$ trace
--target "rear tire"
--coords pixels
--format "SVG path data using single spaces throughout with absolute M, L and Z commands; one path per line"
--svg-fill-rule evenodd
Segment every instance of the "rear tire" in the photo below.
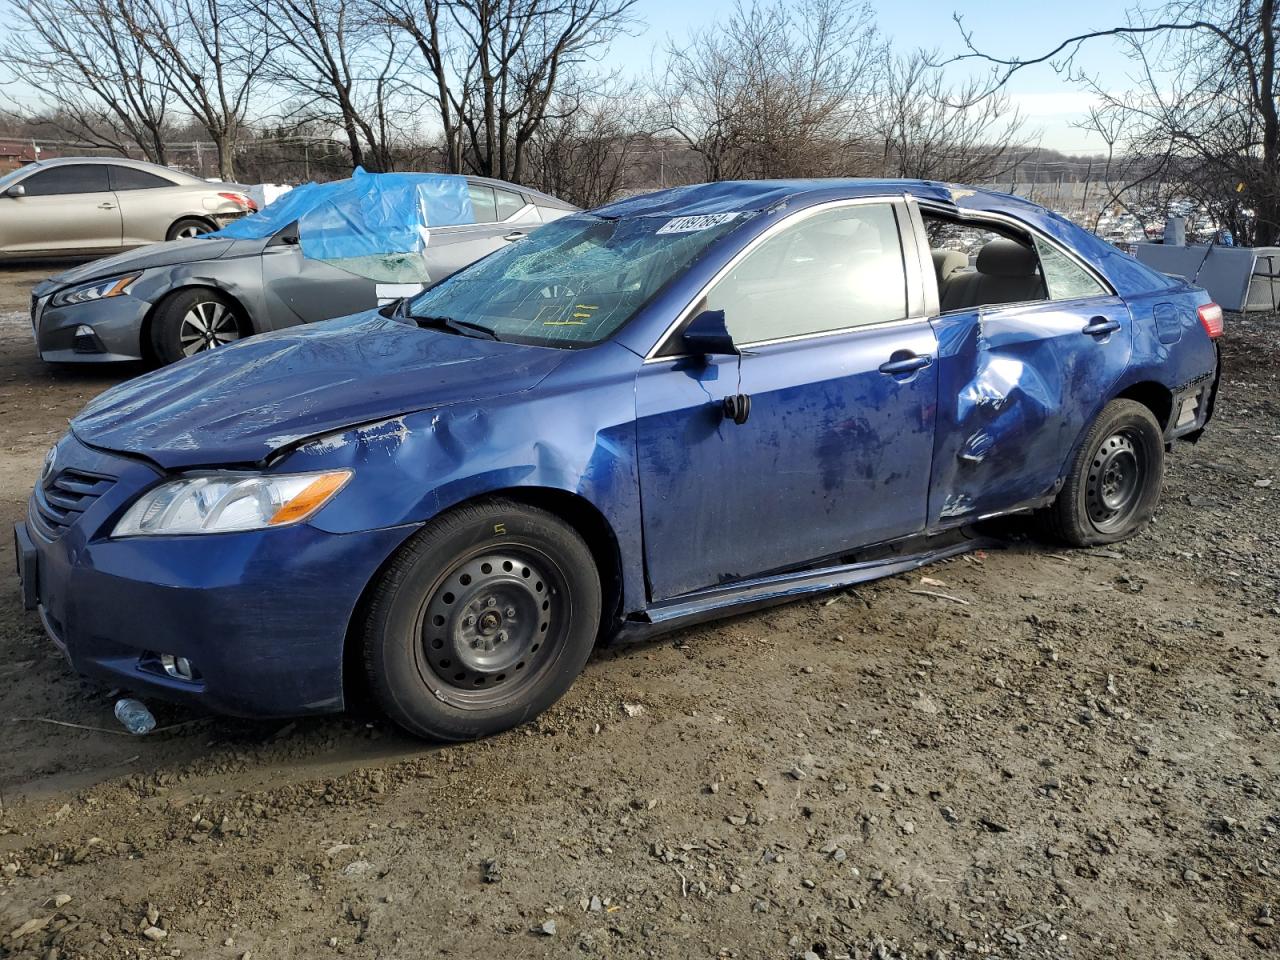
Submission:
M 207 288 L 196 288 L 177 292 L 161 302 L 152 317 L 150 331 L 153 351 L 160 363 L 166 365 L 196 354 L 238 341 L 244 334 L 242 321 L 237 306 L 217 291 Z
M 361 637 L 366 675 L 375 700 L 394 722 L 416 736 L 443 741 L 464 741 L 492 735 L 533 719 L 557 701 L 577 677 L 593 649 L 601 614 L 601 582 L 591 551 L 576 531 L 551 513 L 501 498 L 459 508 L 432 520 L 397 553 L 372 591 Z
M 1158 504 L 1162 486 L 1165 451 L 1162 430 L 1153 413 L 1143 404 L 1121 398 L 1106 405 L 1092 425 L 1071 464 L 1065 484 L 1044 518 L 1051 534 L 1072 545 L 1082 547 L 1112 543 L 1132 537 L 1148 523 Z
M 187 217 L 179 220 L 170 226 L 166 234 L 166 240 L 171 241 L 179 239 L 188 239 L 214 232 L 217 228 L 214 224 L 201 218 Z

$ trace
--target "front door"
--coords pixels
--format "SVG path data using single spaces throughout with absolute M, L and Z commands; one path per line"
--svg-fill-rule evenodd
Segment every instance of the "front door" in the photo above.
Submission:
M 763 238 L 713 284 L 695 310 L 722 310 L 742 357 L 681 356 L 678 339 L 645 364 L 637 379 L 637 415 L 645 550 L 651 600 L 661 600 L 710 586 L 850 552 L 854 548 L 922 531 L 925 523 L 937 387 L 934 334 L 927 320 L 907 319 L 907 276 L 894 206 L 884 202 L 847 204 L 804 212 Z M 725 396 L 749 395 L 751 412 L 741 425 L 724 415 Z
M 264 250 L 261 258 L 265 312 L 270 329 L 324 320 L 369 310 L 379 305 L 377 285 L 372 279 L 354 274 L 326 261 L 305 257 L 296 241 L 296 232 L 291 234 L 294 242 L 285 239 L 287 232 L 296 229 L 291 227 L 271 241 Z
M 122 222 L 117 196 L 110 188 L 105 164 L 67 164 L 37 170 L 14 186 L 23 187 L 24 195 L 0 197 L 0 242 L 5 253 L 69 253 L 81 251 L 105 254 L 122 248 Z

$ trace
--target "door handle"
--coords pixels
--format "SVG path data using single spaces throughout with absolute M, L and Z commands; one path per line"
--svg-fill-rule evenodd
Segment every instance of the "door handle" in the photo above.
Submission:
M 878 369 L 882 373 L 894 376 L 900 376 L 910 374 L 930 366 L 933 361 L 931 356 L 910 354 L 906 356 L 895 355 L 898 359 L 892 359 L 880 365 Z
M 1103 337 L 1121 329 L 1121 322 L 1102 316 L 1097 316 L 1090 319 L 1089 323 L 1081 329 L 1083 334 L 1095 337 Z
M 524 231 L 516 230 L 506 234 L 502 239 L 507 242 L 513 242 L 523 238 L 527 235 Z
M 116 205 L 109 202 L 105 202 L 98 205 L 98 209 L 107 210 L 115 209 Z

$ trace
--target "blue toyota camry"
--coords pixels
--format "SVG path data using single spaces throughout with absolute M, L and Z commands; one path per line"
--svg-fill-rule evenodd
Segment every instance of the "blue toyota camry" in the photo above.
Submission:
M 341 711 L 357 688 L 368 688 L 391 719 L 419 735 L 456 741 L 490 734 L 537 716 L 567 690 L 597 642 L 651 633 L 917 567 L 972 547 L 974 522 L 1001 514 L 1034 511 L 1057 536 L 1078 547 L 1115 541 L 1136 533 L 1157 508 L 1166 450 L 1201 433 L 1214 409 L 1222 312 L 1202 290 L 1151 270 L 1060 217 L 1016 197 L 928 182 L 834 180 L 715 183 L 651 193 L 557 221 L 411 298 L 381 310 L 256 337 L 127 382 L 91 402 L 49 454 L 16 537 L 25 600 L 77 670 L 138 692 L 254 717 Z

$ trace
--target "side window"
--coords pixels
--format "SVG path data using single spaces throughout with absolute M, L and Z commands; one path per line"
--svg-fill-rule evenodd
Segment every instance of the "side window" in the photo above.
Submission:
M 1107 295 L 1108 291 L 1092 276 L 1080 266 L 1050 244 L 1037 237 L 1035 242 L 1050 300 L 1063 300 Z
M 513 192 L 501 189 L 495 189 L 496 201 L 496 218 L 499 222 L 504 221 L 515 214 L 526 205 L 523 197 Z
M 148 172 L 128 167 L 113 165 L 109 165 L 111 188 L 117 191 L 122 191 L 168 187 L 176 186 L 173 182 Z
M 985 306 L 1041 301 L 1048 298 L 1037 249 L 1029 237 L 1015 236 L 1013 231 L 998 230 L 979 222 L 958 222 L 925 214 L 925 225 L 930 245 L 941 313 Z
M 476 223 L 492 223 L 497 220 L 494 191 L 491 187 L 475 184 L 469 184 L 469 192 L 474 211 Z
M 20 182 L 29 196 L 45 196 L 105 192 L 109 190 L 107 169 L 105 165 L 97 164 L 74 164 L 52 168 L 36 173 Z
M 710 290 L 706 298 L 707 309 L 724 310 L 727 326 L 735 341 L 743 344 L 835 330 L 905 318 L 906 314 L 906 278 L 901 244 L 895 214 L 889 204 L 846 206 L 809 217 L 765 240 Z
M 537 208 L 541 220 L 545 223 L 549 223 L 568 215 L 573 212 L 570 210 L 566 210 L 559 208 L 539 206 Z

